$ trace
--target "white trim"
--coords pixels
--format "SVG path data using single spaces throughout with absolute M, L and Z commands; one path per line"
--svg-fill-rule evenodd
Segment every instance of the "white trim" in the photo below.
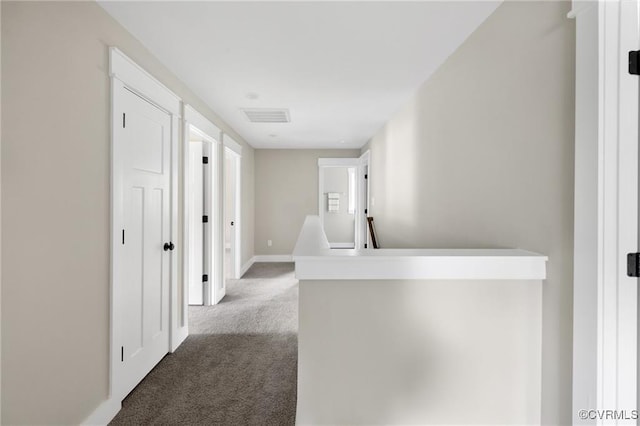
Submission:
M 224 269 L 225 241 L 224 216 L 225 218 L 224 205 L 225 191 L 224 184 L 224 163 L 225 165 L 224 146 L 221 142 L 212 146 L 211 157 L 209 163 L 215 165 L 215 169 L 211 170 L 213 179 L 212 180 L 214 189 L 213 196 L 213 206 L 218 206 L 218 208 L 213 208 L 213 221 L 212 232 L 214 233 L 213 256 L 213 267 L 210 297 L 206 304 L 212 305 L 218 303 L 226 294 Z
M 639 86 L 638 77 L 627 72 L 627 52 L 640 49 L 640 27 L 637 1 L 596 2 L 597 8 L 584 7 L 576 17 L 576 150 L 574 260 L 574 289 L 573 412 L 575 424 L 623 424 L 613 419 L 581 421 L 577 416 L 578 410 L 587 409 L 629 411 L 637 407 L 638 315 L 638 280 L 626 276 L 626 253 L 638 252 L 638 140 Z
M 183 305 L 188 307 L 189 297 L 190 264 L 189 260 L 190 234 L 190 190 L 189 186 L 190 174 L 190 151 L 189 147 L 190 139 L 190 126 L 187 119 L 187 105 L 183 103 L 183 112 L 182 153 L 182 202 L 181 206 L 182 214 L 182 234 L 181 247 L 182 261 L 183 301 Z M 183 309 L 183 316 L 182 321 L 188 325 L 188 309 Z
M 368 150 L 364 152 L 359 158 L 361 165 L 369 165 L 371 157 L 371 152 L 372 151 Z
M 182 123 L 178 115 L 172 114 L 171 119 L 172 127 L 171 132 L 172 136 L 171 145 L 171 171 L 170 194 L 171 204 L 170 209 L 171 213 L 170 224 L 170 241 L 178 243 L 178 232 L 179 226 L 178 219 L 180 203 L 178 187 L 179 167 L 180 131 Z M 169 350 L 173 351 L 184 341 L 178 337 L 185 332 L 180 329 L 188 327 L 188 321 L 184 322 L 180 316 L 178 288 L 178 263 L 179 253 L 173 251 L 170 257 L 170 311 Z
M 179 328 L 172 333 L 172 338 L 170 352 L 172 353 L 176 351 L 181 344 L 185 341 L 189 334 L 188 327 L 188 299 L 187 301 L 187 309 L 185 309 L 185 317 L 187 317 L 187 321 L 184 326 Z
M 241 269 L 239 278 L 243 278 L 242 277 L 251 267 L 254 263 L 255 261 L 255 257 L 252 257 L 243 265 Z
M 83 426 L 101 426 L 109 424 L 121 409 L 121 402 L 114 398 L 110 398 L 103 401 L 98 406 L 81 424 Z
M 567 14 L 567 18 L 571 19 L 575 19 L 581 14 L 585 12 L 595 6 L 597 6 L 598 2 L 594 0 L 573 0 L 572 8 Z
M 354 249 L 356 245 L 352 242 L 331 242 L 329 246 L 333 249 Z
M 360 165 L 358 169 L 357 181 L 358 187 L 358 202 L 356 208 L 357 213 L 356 218 L 356 230 L 355 239 L 356 247 L 360 249 L 364 249 L 366 243 L 368 249 L 373 249 L 370 239 L 366 217 L 371 213 L 369 199 L 370 190 L 371 160 L 371 154 L 369 149 L 359 157 Z M 368 178 L 364 179 L 365 170 Z
M 280 262 L 293 262 L 293 258 L 292 255 L 256 255 L 252 258 L 253 263 L 271 263 L 271 262 L 275 263 Z
M 205 267 L 209 270 L 217 268 L 217 260 L 211 261 L 210 259 L 221 255 L 216 245 L 221 235 L 217 233 L 218 221 L 222 220 L 215 206 L 219 206 L 217 182 L 219 172 L 210 168 L 218 169 L 217 154 L 222 136 L 221 130 L 213 123 L 191 106 L 184 103 L 184 127 L 182 148 L 183 156 L 183 166 L 182 177 L 183 189 L 182 206 L 183 218 L 189 217 L 189 210 L 186 195 L 191 190 L 188 183 L 190 170 L 189 161 L 189 155 L 190 131 L 203 138 L 203 155 L 209 156 L 209 167 L 205 171 L 204 175 L 208 182 L 209 193 L 205 200 L 205 208 L 210 216 L 212 228 L 205 239 L 210 256 L 205 262 Z M 189 220 L 183 219 L 183 226 L 182 255 L 183 261 L 183 289 L 185 297 L 183 301 L 183 322 L 188 330 L 188 308 L 189 258 Z M 203 305 L 214 305 L 214 293 L 213 288 L 219 283 L 216 272 L 209 274 L 211 279 L 203 288 Z M 184 332 L 180 332 L 180 337 L 184 336 Z
M 363 253 L 376 253 L 371 256 L 359 254 L 352 250 L 332 250 L 333 253 L 346 252 L 342 255 L 326 254 L 315 256 L 294 256 L 296 278 L 300 280 L 379 280 L 400 279 L 485 280 L 535 280 L 541 283 L 546 277 L 546 257 L 535 253 L 506 249 L 499 252 L 495 250 L 423 250 L 381 249 L 377 250 L 362 250 Z
M 355 167 L 361 164 L 359 158 L 318 158 L 318 166 L 323 167 Z
M 202 229 L 204 233 L 203 240 L 203 265 L 202 274 L 208 274 L 211 278 L 208 282 L 202 282 L 203 301 L 203 305 L 207 306 L 213 304 L 215 285 L 215 271 L 216 257 L 220 254 L 217 245 L 220 237 L 217 233 L 217 221 L 219 220 L 217 195 L 216 191 L 217 185 L 215 170 L 211 170 L 215 166 L 216 150 L 219 143 L 214 141 L 206 140 L 203 143 L 203 148 L 202 155 L 209 158 L 209 163 L 203 168 L 203 213 L 210 217 L 209 224 L 204 226 Z
M 109 47 L 110 61 L 110 77 L 120 79 L 126 86 L 176 116 L 180 116 L 181 112 L 181 99 L 169 89 L 131 59 L 116 47 Z
M 202 136 L 210 138 L 219 143 L 222 131 L 213 123 L 191 106 L 185 103 L 184 108 L 184 121 L 195 127 L 196 132 L 203 134 Z
M 242 146 L 238 143 L 230 136 L 228 134 L 224 133 L 222 137 L 222 139 L 224 146 L 228 148 L 235 153 L 240 156 L 242 155 Z
M 638 279 L 626 277 L 626 254 L 638 251 L 638 112 L 639 92 L 638 77 L 628 74 L 628 51 L 640 49 L 640 38 L 638 32 L 638 1 L 611 2 L 601 2 L 603 49 L 600 57 L 602 61 L 600 113 L 601 139 L 600 175 L 602 195 L 598 203 L 602 219 L 599 238 L 601 256 L 598 260 L 602 280 L 599 284 L 598 351 L 601 356 L 598 362 L 598 387 L 601 392 L 597 399 L 599 409 L 630 410 L 637 407 L 637 293 Z

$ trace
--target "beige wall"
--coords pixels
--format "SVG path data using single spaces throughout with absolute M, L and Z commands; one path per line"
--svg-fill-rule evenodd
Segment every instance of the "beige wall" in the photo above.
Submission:
M 371 177 L 372 212 L 382 247 L 518 247 L 549 255 L 548 277 L 543 287 L 543 328 L 542 424 L 569 424 L 571 420 L 573 186 L 574 94 L 575 23 L 565 17 L 571 5 L 567 2 L 506 2 L 459 48 L 368 144 L 372 154 Z
M 326 158 L 349 157 L 356 158 L 360 156 L 359 150 L 260 150 L 255 150 L 255 250 L 257 255 L 290 255 L 293 249 L 306 215 L 318 215 L 318 158 Z M 267 239 L 273 240 L 273 247 L 267 247 Z
M 253 150 L 137 41 L 94 2 L 10 2 L 2 1 L 2 133 L 2 203 L 5 207 L 2 218 L 2 282 L 2 424 L 77 424 L 108 397 L 109 298 L 110 124 L 108 46 L 116 46 L 243 145 L 243 218 L 247 224 L 253 224 Z M 253 229 L 248 225 L 243 233 L 244 259 L 252 257 Z

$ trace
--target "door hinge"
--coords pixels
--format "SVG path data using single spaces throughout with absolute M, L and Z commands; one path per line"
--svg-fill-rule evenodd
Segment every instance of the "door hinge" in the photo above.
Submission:
M 202 278 L 203 283 L 204 282 L 208 282 L 208 275 L 206 274 L 204 274 Z
M 123 113 L 123 128 L 126 128 L 126 115 L 127 114 Z
M 364 177 L 366 179 L 368 179 L 368 174 L 365 174 Z
M 629 73 L 633 75 L 640 75 L 639 63 L 640 61 L 640 51 L 630 51 L 629 54 Z
M 367 213 L 368 215 L 368 209 L 364 209 L 365 216 Z
M 125 231 L 123 228 L 122 233 L 122 243 L 124 246 L 125 242 Z
M 202 219 L 203 221 L 203 223 L 208 223 L 208 217 L 207 215 L 203 215 Z
M 627 256 L 627 275 L 630 277 L 640 277 L 640 253 L 629 253 Z
M 364 245 L 364 248 L 368 248 L 368 246 L 366 242 Z
M 210 159 L 206 156 L 204 156 L 203 159 L 203 164 L 208 164 L 209 160 Z
M 121 346 L 121 362 L 125 361 L 124 360 L 124 348 L 125 347 Z

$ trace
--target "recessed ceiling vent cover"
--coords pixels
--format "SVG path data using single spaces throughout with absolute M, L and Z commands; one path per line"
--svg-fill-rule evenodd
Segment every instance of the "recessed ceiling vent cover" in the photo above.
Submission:
M 250 109 L 244 109 L 242 110 L 246 116 L 249 121 L 253 123 L 286 123 L 290 122 L 290 117 L 288 109 L 281 109 L 259 108 L 254 108 Z

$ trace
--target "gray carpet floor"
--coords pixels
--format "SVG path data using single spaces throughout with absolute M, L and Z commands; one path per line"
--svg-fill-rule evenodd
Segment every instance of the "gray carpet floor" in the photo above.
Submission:
M 226 297 L 217 305 L 208 307 L 192 306 L 189 310 L 190 335 L 175 353 L 167 355 L 124 400 L 122 409 L 110 424 L 117 425 L 180 424 L 185 425 L 293 425 L 295 421 L 297 376 L 297 314 L 298 286 L 293 274 L 293 263 L 257 263 L 239 280 L 228 280 Z

